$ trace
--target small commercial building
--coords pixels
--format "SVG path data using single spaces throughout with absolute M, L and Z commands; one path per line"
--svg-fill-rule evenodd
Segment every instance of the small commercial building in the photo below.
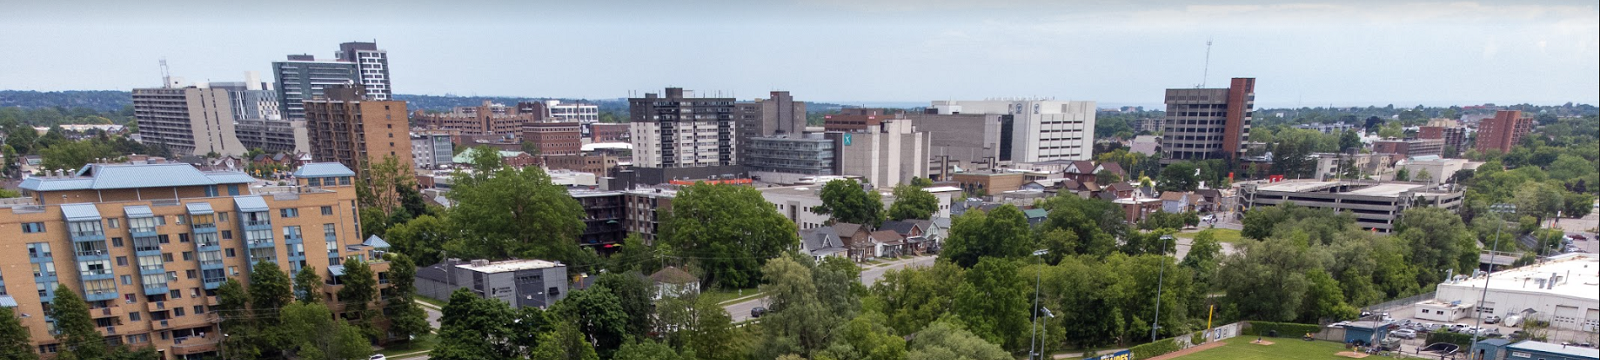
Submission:
M 568 291 L 567 267 L 559 262 L 540 260 L 509 260 L 501 261 L 448 259 L 443 262 L 418 269 L 415 283 L 419 295 L 446 302 L 456 289 L 467 288 L 482 298 L 491 298 L 507 302 L 514 309 L 528 306 L 545 308 L 565 297 Z
M 1478 359 L 1491 360 L 1594 360 L 1600 359 L 1600 349 L 1542 342 L 1529 340 L 1513 343 L 1505 339 L 1487 339 L 1473 345 L 1470 355 Z
M 1455 301 L 1447 302 L 1436 300 L 1426 300 L 1415 304 L 1417 313 L 1413 316 L 1418 319 L 1436 321 L 1447 323 L 1452 323 L 1458 320 L 1469 316 L 1474 307 L 1472 302 Z
M 968 193 L 982 195 L 997 195 L 1009 191 L 1020 190 L 1025 180 L 1025 174 L 1016 172 L 968 172 L 952 174 L 951 179 L 959 184 L 959 187 Z
M 1503 317 L 1519 315 L 1526 319 L 1537 319 L 1549 321 L 1552 327 L 1558 329 L 1595 332 L 1600 321 L 1600 254 L 1574 253 L 1552 257 L 1541 263 L 1478 276 L 1459 276 L 1437 285 L 1436 301 L 1448 303 L 1477 304 L 1473 314 L 1496 315 Z

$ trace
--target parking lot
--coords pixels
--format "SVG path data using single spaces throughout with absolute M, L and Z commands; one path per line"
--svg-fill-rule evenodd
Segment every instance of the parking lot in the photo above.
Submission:
M 1499 323 L 1493 324 L 1486 323 L 1479 325 L 1478 319 L 1473 317 L 1462 318 L 1448 324 L 1435 321 L 1418 319 L 1414 318 L 1415 310 L 1415 305 L 1404 305 L 1386 311 L 1398 322 L 1404 322 L 1408 320 L 1415 323 L 1431 323 L 1446 326 L 1457 324 L 1480 327 L 1491 333 L 1497 332 L 1504 336 L 1510 336 L 1514 331 L 1523 330 L 1524 326 L 1509 327 Z M 1558 344 L 1565 342 L 1595 344 L 1595 333 L 1572 330 L 1549 328 L 1547 335 L 1547 342 Z M 1403 341 L 1403 343 L 1412 346 L 1405 349 L 1411 349 L 1416 346 L 1425 346 L 1424 341 L 1428 333 L 1419 332 L 1417 339 Z

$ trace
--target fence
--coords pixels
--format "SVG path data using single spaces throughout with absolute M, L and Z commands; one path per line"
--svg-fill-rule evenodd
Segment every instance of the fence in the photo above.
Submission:
M 1436 292 L 1430 292 L 1399 299 L 1384 302 L 1365 307 L 1370 311 L 1376 313 L 1380 313 L 1384 311 L 1391 310 L 1411 305 L 1426 300 L 1434 299 Z

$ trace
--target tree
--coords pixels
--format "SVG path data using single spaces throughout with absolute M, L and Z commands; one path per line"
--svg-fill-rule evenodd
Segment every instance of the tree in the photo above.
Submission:
M 612 360 L 674 360 L 685 359 L 670 347 L 662 343 L 650 340 L 641 340 L 636 342 L 632 341 L 623 344 L 613 356 Z
M 358 199 L 362 206 L 375 208 L 387 218 L 402 209 L 399 195 L 397 189 L 415 187 L 415 175 L 393 155 L 385 155 L 380 162 L 366 164 L 367 168 L 358 179 Z
M 1007 204 L 999 207 L 988 213 L 980 211 L 969 211 L 953 219 L 945 246 L 940 256 L 950 260 L 963 267 L 970 267 L 976 264 L 984 257 L 1015 258 L 1029 256 L 1034 250 L 1030 236 L 1030 228 L 1023 213 L 1014 206 Z
M 579 330 L 577 325 L 567 322 L 557 322 L 554 330 L 540 335 L 539 346 L 531 351 L 531 360 L 598 360 L 597 352 L 591 339 L 586 338 L 584 333 Z
M 260 357 L 262 350 L 260 346 L 261 338 L 256 330 L 248 309 L 249 296 L 241 283 L 235 278 L 228 278 L 216 291 L 219 303 L 211 311 L 220 314 L 219 330 L 228 335 L 224 340 L 222 345 L 227 347 L 233 357 L 245 359 L 254 359 Z
M 732 340 L 738 338 L 730 316 L 713 298 L 688 294 L 681 297 L 662 299 L 657 306 L 659 310 L 658 328 L 667 333 L 667 339 L 679 347 L 686 354 L 692 354 L 701 359 L 708 360 L 731 360 L 745 358 L 743 344 Z
M 518 344 L 511 344 L 514 330 L 506 323 L 515 318 L 508 304 L 497 300 L 480 298 L 470 290 L 463 288 L 452 293 L 449 303 L 443 307 L 437 347 L 429 353 L 431 358 L 445 360 L 481 360 L 519 358 Z M 522 345 L 538 348 L 537 342 Z M 538 332 L 525 335 L 538 336 Z
M 390 262 L 391 296 L 385 304 L 390 322 L 389 331 L 401 339 L 410 339 L 412 335 L 427 334 L 430 330 L 430 326 L 427 320 L 427 315 L 415 302 L 414 298 L 416 291 L 415 282 L 416 267 L 409 257 L 398 253 L 391 253 L 385 255 Z
M 377 315 L 369 311 L 369 304 L 373 302 L 377 295 L 377 281 L 376 276 L 372 269 L 363 261 L 348 257 L 343 264 L 345 274 L 340 279 L 344 286 L 336 294 L 339 301 L 343 306 L 343 316 L 369 333 L 369 336 L 377 336 L 376 331 L 373 326 L 371 317 Z
M 964 280 L 966 270 L 948 261 L 938 261 L 930 268 L 896 270 L 890 270 L 872 287 L 873 305 L 864 307 L 871 311 L 883 312 L 888 318 L 888 325 L 898 333 L 911 333 L 928 326 L 936 320 L 952 311 L 954 306 L 954 294 L 949 290 L 950 284 L 958 284 Z
M 0 358 L 6 359 L 29 360 L 38 358 L 32 346 L 29 331 L 22 324 L 11 308 L 7 307 L 0 307 Z
M 898 360 L 905 359 L 907 355 L 906 341 L 903 337 L 897 336 L 884 324 L 885 320 L 883 313 L 869 312 L 855 317 L 843 325 L 835 342 L 821 353 L 818 358 L 830 357 L 840 359 L 883 360 Z
M 1392 139 L 1400 138 L 1404 136 L 1403 128 L 1399 122 L 1389 122 L 1382 125 L 1378 130 L 1378 134 L 1380 137 Z
M 1340 134 L 1339 143 L 1339 152 L 1345 152 L 1362 149 L 1363 145 L 1358 134 L 1352 130 L 1348 130 Z
M 586 251 L 578 246 L 577 239 L 585 227 L 582 207 L 569 195 L 564 187 L 552 184 L 549 177 L 539 166 L 517 168 L 505 166 L 494 149 L 484 146 L 474 150 L 473 173 L 458 172 L 454 177 L 454 185 L 448 195 L 455 205 L 447 219 L 458 237 L 445 246 L 452 256 L 499 259 L 511 257 L 533 258 L 557 260 L 572 266 L 589 266 Z
M 908 359 L 913 360 L 954 360 L 958 359 L 977 360 L 1009 360 L 1014 358 L 998 345 L 987 341 L 966 330 L 959 322 L 948 320 L 941 320 L 930 325 L 916 333 L 911 344 Z
M 1115 250 L 1117 237 L 1129 233 L 1124 218 L 1125 214 L 1116 204 L 1100 199 L 1086 199 L 1075 196 L 1062 195 L 1053 197 L 1041 204 L 1042 208 L 1048 210 L 1048 215 L 1038 228 L 1044 248 L 1051 249 L 1051 253 L 1046 255 L 1046 260 L 1053 264 L 1063 256 L 1074 254 L 1090 254 L 1098 256 L 1105 256 Z M 1070 232 L 1072 236 L 1056 233 L 1058 231 Z
M 406 255 L 420 264 L 429 265 L 442 262 L 441 253 L 450 239 L 449 221 L 429 215 L 420 215 L 404 223 L 396 224 L 387 230 L 384 235 L 387 241 L 391 243 L 394 251 Z
M 1095 173 L 1096 177 L 1096 181 L 1101 184 L 1108 184 L 1106 185 L 1122 182 L 1123 179 L 1117 174 L 1107 170 L 1102 170 Z
M 263 260 L 252 266 L 249 273 L 250 285 L 247 289 L 254 318 L 256 318 L 263 328 L 275 326 L 277 322 L 276 311 L 292 301 L 292 287 L 290 279 L 278 267 L 276 263 Z
M 1339 282 L 1320 268 L 1315 268 L 1305 275 L 1308 285 L 1299 320 L 1310 323 L 1320 323 L 1324 320 L 1343 319 L 1351 319 L 1359 315 L 1357 309 L 1346 303 Z
M 889 218 L 893 220 L 922 219 L 930 219 L 932 215 L 938 211 L 939 206 L 937 197 L 917 187 L 909 185 L 898 185 L 892 190 L 896 200 L 891 204 L 888 214 Z
M 324 296 L 322 291 L 323 287 L 323 281 L 317 273 L 316 268 L 308 265 L 304 267 L 295 275 L 294 282 L 294 291 L 296 299 L 300 302 L 305 304 L 322 302 Z
M 817 299 L 817 289 L 812 272 L 805 262 L 800 262 L 789 256 L 780 256 L 769 261 L 762 267 L 763 281 L 761 291 L 767 294 L 767 307 L 769 312 L 762 317 L 761 325 L 768 335 L 764 344 L 758 348 L 758 352 L 773 357 L 784 354 L 799 353 L 804 354 L 819 350 L 830 342 L 831 331 L 841 319 L 838 314 L 833 314 Z
M 107 350 L 102 337 L 95 327 L 95 323 L 89 312 L 88 305 L 71 289 L 64 285 L 58 285 L 55 292 L 48 314 L 55 321 L 58 332 L 55 337 L 60 343 L 60 348 L 56 358 L 73 360 L 78 359 L 86 360 L 99 359 L 107 355 Z
M 929 187 L 933 186 L 933 181 L 928 178 L 917 177 L 913 177 L 910 183 L 913 186 L 921 188 Z
M 662 267 L 658 249 L 652 245 L 647 245 L 637 232 L 630 232 L 624 239 L 619 251 L 612 254 L 608 259 L 611 263 L 610 268 L 612 272 L 621 273 L 636 271 L 642 273 L 654 273 Z
M 1304 295 L 1312 283 L 1304 275 L 1319 265 L 1307 252 L 1305 243 L 1286 238 L 1241 244 L 1241 253 L 1227 256 L 1218 272 L 1216 282 L 1225 293 L 1224 300 L 1241 319 L 1272 321 L 1292 321 L 1298 317 Z
M 41 159 L 41 168 L 48 169 L 63 169 L 74 170 L 80 168 L 86 164 L 99 161 L 98 159 L 113 157 L 117 155 L 112 153 L 111 149 L 102 143 L 94 141 L 85 140 L 83 141 L 65 141 L 45 148 L 40 151 Z
M 883 207 L 878 192 L 866 191 L 861 184 L 852 179 L 831 180 L 823 186 L 820 196 L 823 204 L 813 208 L 812 212 L 829 216 L 832 221 L 870 225 L 875 228 L 883 221 Z
M 1399 168 L 1395 173 L 1393 180 L 1398 181 L 1409 181 L 1410 179 L 1409 172 L 1407 168 Z
M 278 330 L 285 335 L 290 348 L 286 349 L 301 359 L 353 360 L 366 358 L 372 353 L 371 348 L 359 329 L 341 320 L 336 320 L 331 311 L 322 303 L 291 303 L 281 309 L 279 316 L 282 320 Z
M 611 293 L 619 301 L 617 302 L 627 319 L 624 333 L 637 338 L 645 338 L 650 331 L 654 306 L 652 298 L 654 288 L 645 277 L 637 273 L 602 273 L 595 282 L 595 288 L 603 288 Z
M 1198 180 L 1196 176 L 1196 169 L 1191 163 L 1176 163 L 1168 165 L 1162 169 L 1157 186 L 1160 191 L 1176 191 L 1183 192 L 1194 191 L 1198 186 Z
M 1448 269 L 1459 275 L 1477 268 L 1478 254 L 1477 242 L 1459 216 L 1446 209 L 1433 207 L 1410 208 L 1402 213 L 1396 228 L 1396 238 L 1410 250 L 1410 255 L 1406 262 L 1417 267 L 1416 280 L 1417 285 L 1424 288 L 1437 284 L 1444 279 L 1444 271 Z
M 1017 265 L 1011 260 L 985 257 L 965 273 L 967 279 L 956 288 L 955 313 L 967 322 L 973 334 L 1009 349 L 1021 349 L 1023 339 L 1028 338 L 1029 310 L 1027 282 L 1019 277 Z
M 702 282 L 708 286 L 724 285 L 739 288 L 753 285 L 759 277 L 761 267 L 767 260 L 798 246 L 799 240 L 795 224 L 779 213 L 753 188 L 728 185 L 714 185 L 698 183 L 681 189 L 674 199 L 671 213 L 662 225 L 661 241 L 668 246 L 669 255 L 690 259 L 705 272 Z
M 609 358 L 621 345 L 628 334 L 630 317 L 620 304 L 622 300 L 612 293 L 612 290 L 598 284 L 581 291 L 574 292 L 555 304 L 551 311 L 575 324 L 577 330 L 586 336 L 586 343 L 593 344 L 594 351 L 604 358 Z

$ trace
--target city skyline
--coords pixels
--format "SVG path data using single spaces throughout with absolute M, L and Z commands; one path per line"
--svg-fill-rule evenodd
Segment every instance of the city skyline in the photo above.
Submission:
M 304 1 L 252 8 L 185 1 L 159 11 L 132 3 L 58 4 L 15 4 L 15 20 L 0 25 L 0 47 L 32 56 L 0 58 L 0 90 L 123 90 L 160 84 L 159 59 L 166 58 L 173 74 L 194 81 L 235 81 L 241 71 L 271 72 L 270 63 L 301 52 L 332 60 L 336 44 L 374 40 L 397 57 L 391 70 L 395 93 L 608 99 L 626 98 L 665 87 L 685 87 L 704 95 L 755 98 L 774 90 L 791 91 L 799 101 L 840 103 L 913 103 L 1005 97 L 1095 101 L 1103 106 L 1128 105 L 1159 106 L 1165 88 L 1222 87 L 1231 76 L 1260 78 L 1258 107 L 1423 105 L 1600 102 L 1600 14 L 1593 3 L 1567 2 L 1274 3 L 1259 1 L 1195 4 L 1171 1 L 1058 3 L 1037 1 L 957 2 L 803 0 L 755 5 L 719 1 L 669 5 L 643 2 L 600 4 L 465 2 L 369 8 L 356 4 L 318 4 L 325 12 L 295 11 Z M 81 13 L 71 22 L 55 14 Z M 181 37 L 155 35 L 173 32 L 188 33 Z M 353 20 L 340 14 L 366 14 Z

